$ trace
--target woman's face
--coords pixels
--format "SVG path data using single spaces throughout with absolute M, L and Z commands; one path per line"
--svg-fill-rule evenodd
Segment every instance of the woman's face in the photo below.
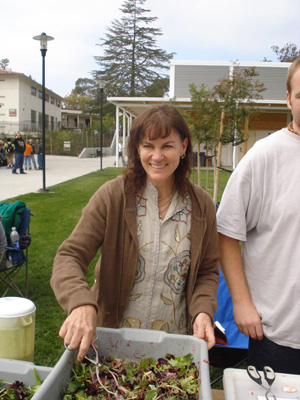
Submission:
M 142 165 L 146 173 L 148 181 L 149 181 L 156 186 L 167 185 L 173 185 L 174 172 L 177 168 L 179 164 L 181 156 L 185 155 L 186 149 L 188 144 L 188 140 L 186 137 L 182 143 L 179 133 L 172 129 L 170 136 L 163 138 L 159 138 L 154 140 L 150 140 L 147 134 L 138 146 L 138 151 Z

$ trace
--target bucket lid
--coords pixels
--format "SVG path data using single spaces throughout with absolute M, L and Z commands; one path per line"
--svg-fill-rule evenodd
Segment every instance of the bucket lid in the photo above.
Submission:
M 32 313 L 36 310 L 35 304 L 30 300 L 25 298 L 17 297 L 3 297 L 1 298 L 0 299 L 0 318 L 9 318 L 25 316 Z

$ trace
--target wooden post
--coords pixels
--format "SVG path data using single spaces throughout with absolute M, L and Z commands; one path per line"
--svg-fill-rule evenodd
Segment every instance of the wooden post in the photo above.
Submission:
M 247 152 L 247 146 L 248 134 L 249 118 L 247 115 L 245 119 L 244 137 L 245 142 L 243 144 L 243 155 L 244 157 Z
M 221 137 L 222 137 L 224 129 L 224 125 L 225 111 L 226 110 L 222 109 L 221 117 L 220 130 L 219 142 L 218 146 L 217 163 L 217 167 L 215 176 L 214 189 L 214 195 L 213 199 L 216 205 L 218 192 L 219 179 L 220 167 L 221 163 L 222 145 Z

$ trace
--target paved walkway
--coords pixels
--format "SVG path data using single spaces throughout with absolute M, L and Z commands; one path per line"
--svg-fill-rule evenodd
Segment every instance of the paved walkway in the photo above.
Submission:
M 46 167 L 45 186 L 48 188 L 59 183 L 100 170 L 100 158 L 83 158 L 63 156 L 50 156 L 46 155 Z M 0 201 L 4 201 L 11 198 L 27 193 L 36 192 L 43 187 L 43 170 L 26 170 L 27 174 L 17 174 L 12 174 L 12 170 L 5 167 L 0 167 Z M 115 160 L 115 156 L 108 156 L 102 158 L 102 169 L 113 166 Z

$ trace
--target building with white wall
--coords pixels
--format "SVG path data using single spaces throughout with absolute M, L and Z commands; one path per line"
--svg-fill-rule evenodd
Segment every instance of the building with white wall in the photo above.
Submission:
M 230 77 L 235 68 L 244 69 L 255 67 L 256 72 L 259 74 L 256 79 L 263 83 L 266 89 L 262 94 L 262 99 L 258 100 L 254 106 L 261 112 L 249 121 L 248 139 L 246 143 L 247 149 L 251 148 L 256 141 L 285 126 L 291 121 L 291 113 L 287 106 L 286 99 L 286 79 L 287 73 L 290 63 L 270 62 L 244 62 L 214 61 L 180 61 L 172 60 L 170 66 L 170 89 L 168 98 L 147 98 L 111 97 L 107 99 L 116 106 L 116 136 L 118 142 L 120 114 L 122 114 L 123 125 L 125 129 L 124 136 L 128 135 L 132 119 L 151 106 L 171 102 L 179 106 L 183 109 L 187 110 L 191 109 L 190 85 L 194 84 L 199 88 L 201 84 L 205 84 L 207 88 L 211 89 L 220 82 L 221 79 Z M 230 144 L 223 147 L 221 165 L 226 166 L 233 166 L 238 163 L 244 153 L 244 144 L 233 146 Z
M 7 70 L 0 70 L 0 133 L 9 136 L 13 136 L 18 132 L 24 133 L 27 132 L 41 132 L 42 128 L 42 85 L 32 79 L 21 73 L 14 72 Z M 57 130 L 61 128 L 61 113 L 63 97 L 46 88 L 45 91 L 45 114 L 46 130 Z

